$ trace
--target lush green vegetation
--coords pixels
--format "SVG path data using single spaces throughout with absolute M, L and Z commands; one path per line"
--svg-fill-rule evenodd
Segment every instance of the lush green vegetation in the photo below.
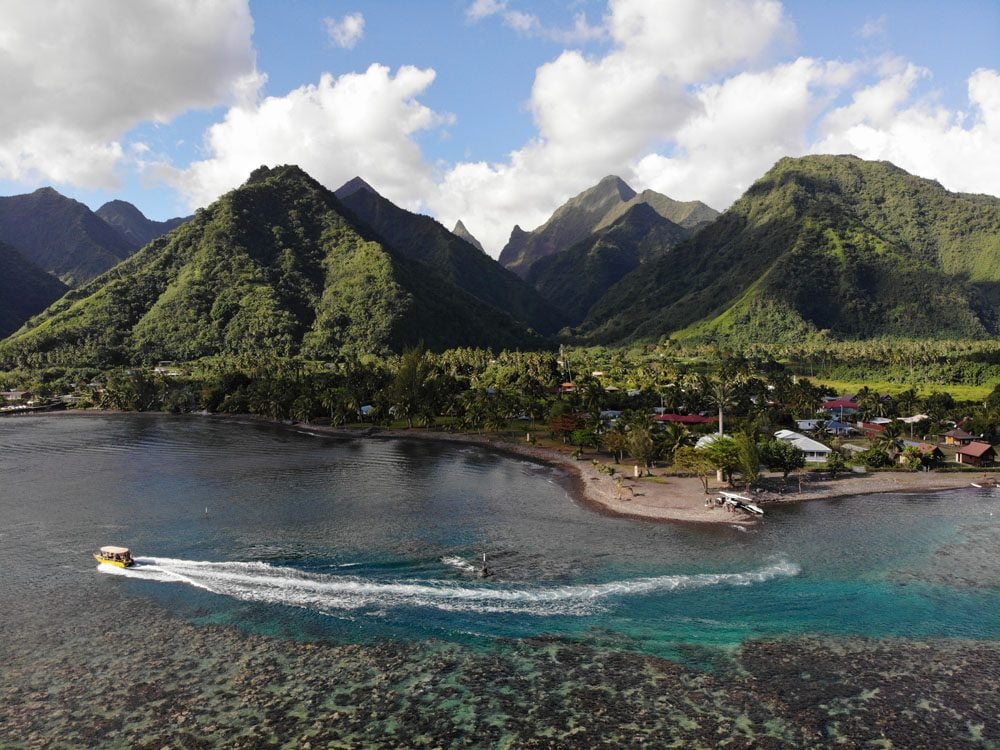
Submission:
M 40 312 L 66 292 L 68 288 L 56 278 L 31 263 L 15 250 L 0 242 L 0 338 L 11 334 L 30 317 Z
M 555 334 L 566 322 L 562 313 L 518 277 L 430 217 L 414 214 L 397 207 L 365 184 L 345 195 L 338 191 L 338 197 L 354 214 L 375 231 L 379 239 L 395 252 L 423 264 L 448 281 L 477 299 L 497 309 L 507 311 L 516 319 L 545 335 Z
M 582 322 L 593 305 L 616 283 L 641 263 L 668 251 L 688 236 L 688 230 L 662 217 L 649 204 L 641 203 L 634 206 L 612 224 L 571 248 L 541 258 L 531 265 L 526 278 L 543 296 L 564 313 L 572 326 Z
M 538 348 L 543 342 L 506 314 L 455 287 L 422 264 L 396 256 L 345 214 L 335 196 L 295 167 L 257 170 L 245 186 L 228 194 L 169 235 L 159 239 L 97 279 L 72 292 L 28 324 L 27 329 L 0 344 L 0 367 L 89 367 L 126 366 L 166 359 L 189 361 L 213 355 L 283 358 L 300 354 L 315 360 L 398 351 L 421 342 L 436 350 L 458 345 Z
M 937 183 L 912 176 L 889 164 L 842 156 L 814 156 L 782 159 L 718 220 L 663 258 L 629 274 L 595 305 L 583 327 L 589 338 L 601 341 L 656 339 L 668 333 L 684 339 L 714 339 L 736 348 L 753 343 L 828 338 L 857 339 L 877 336 L 955 338 L 983 336 L 998 329 L 996 310 L 1000 287 L 1000 198 L 949 193 Z
M 257 414 L 273 419 L 338 425 L 373 424 L 499 433 L 514 439 L 551 440 L 575 446 L 579 457 L 589 453 L 613 474 L 619 461 L 643 467 L 666 464 L 679 473 L 706 477 L 717 470 L 751 484 L 758 481 L 760 465 L 787 476 L 805 466 L 801 451 L 772 437 L 776 429 L 796 427 L 795 419 L 813 418 L 825 390 L 806 378 L 794 376 L 791 368 L 770 357 L 670 346 L 623 350 L 564 350 L 560 353 L 454 349 L 436 353 L 415 347 L 388 357 L 346 356 L 326 363 L 297 357 L 211 356 L 176 366 L 183 374 L 167 374 L 148 367 L 21 370 L 0 374 L 0 388 L 20 387 L 42 396 L 75 393 L 81 405 L 118 409 Z M 861 409 L 855 420 L 927 414 L 927 418 L 911 427 L 892 422 L 875 438 L 835 438 L 817 429 L 812 436 L 836 448 L 844 442 L 867 444 L 867 450 L 850 460 L 875 468 L 900 466 L 916 469 L 934 460 L 905 446 L 903 439 L 938 435 L 957 423 L 987 441 L 1000 442 L 1000 390 L 999 386 L 978 402 L 960 401 L 944 391 L 903 388 L 887 394 L 863 387 L 854 396 Z M 653 415 L 657 408 L 676 413 L 708 415 L 710 421 L 690 427 L 677 423 L 658 424 Z M 728 437 L 717 438 L 701 450 L 692 447 L 697 437 L 717 433 L 720 411 Z M 847 458 L 835 451 L 825 469 L 834 473 L 845 470 Z M 569 380 L 572 390 L 560 387 Z

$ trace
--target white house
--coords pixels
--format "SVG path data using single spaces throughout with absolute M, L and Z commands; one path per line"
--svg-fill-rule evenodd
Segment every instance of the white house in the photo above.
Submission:
M 805 462 L 817 463 L 826 462 L 832 449 L 818 442 L 799 433 L 789 430 L 780 430 L 775 433 L 775 437 L 780 440 L 790 442 L 805 453 Z

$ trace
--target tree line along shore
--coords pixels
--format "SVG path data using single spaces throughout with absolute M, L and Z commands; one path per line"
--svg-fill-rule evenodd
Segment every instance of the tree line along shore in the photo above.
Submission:
M 670 482 L 677 486 L 665 493 L 703 500 L 708 491 L 727 486 L 754 493 L 764 502 L 816 496 L 865 493 L 894 485 L 939 487 L 980 482 L 995 460 L 991 447 L 1000 437 L 1000 389 L 981 385 L 975 402 L 919 382 L 887 392 L 863 386 L 851 394 L 838 393 L 801 373 L 829 361 L 830 352 L 799 352 L 799 360 L 779 360 L 772 351 L 726 352 L 714 347 L 685 347 L 670 342 L 627 350 L 561 348 L 560 352 L 520 352 L 459 349 L 436 353 L 414 348 L 392 358 L 367 357 L 316 363 L 294 358 L 245 360 L 216 358 L 187 363 L 168 362 L 101 372 L 58 368 L 0 375 L 7 407 L 51 404 L 70 408 L 252 415 L 319 428 L 390 429 L 466 436 L 573 459 L 604 504 L 634 515 Z M 946 366 L 932 345 L 876 357 L 917 373 Z M 989 366 L 992 352 L 975 346 L 950 360 Z M 901 482 L 899 471 L 935 476 Z M 896 479 L 880 481 L 873 472 L 890 471 Z

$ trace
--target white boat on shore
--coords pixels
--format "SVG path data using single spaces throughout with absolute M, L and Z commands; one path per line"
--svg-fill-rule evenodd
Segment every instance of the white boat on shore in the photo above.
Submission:
M 723 503 L 740 510 L 744 510 L 757 515 L 763 516 L 765 511 L 753 502 L 752 498 L 734 493 L 723 491 L 719 491 L 719 495 L 723 498 Z

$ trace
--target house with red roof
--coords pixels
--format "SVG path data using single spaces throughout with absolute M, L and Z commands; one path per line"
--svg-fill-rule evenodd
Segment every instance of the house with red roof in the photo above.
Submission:
M 996 454 L 995 450 L 991 444 L 984 442 L 974 441 L 960 447 L 956 453 L 956 461 L 961 464 L 982 467 L 992 465 L 996 460 Z
M 666 413 L 655 415 L 654 420 L 659 423 L 665 423 L 674 422 L 684 424 L 701 424 L 714 423 L 715 419 L 711 417 L 706 417 L 695 414 L 684 415 L 672 413 Z

